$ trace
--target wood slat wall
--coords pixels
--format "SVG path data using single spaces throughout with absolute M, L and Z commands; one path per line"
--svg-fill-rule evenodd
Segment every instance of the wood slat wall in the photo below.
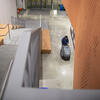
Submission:
M 100 0 L 62 0 L 62 1 L 67 12 L 73 27 L 75 32 L 75 39 L 76 37 L 75 44 L 75 58 L 74 75 L 74 89 L 100 89 L 100 54 Z
M 8 26 L 4 29 L 0 29 L 0 45 L 4 44 L 3 43 L 4 38 L 5 40 L 6 34 L 8 34 Z M 0 24 L 0 28 L 4 28 L 7 24 Z M 11 30 L 12 29 L 12 25 L 9 25 L 9 29 Z

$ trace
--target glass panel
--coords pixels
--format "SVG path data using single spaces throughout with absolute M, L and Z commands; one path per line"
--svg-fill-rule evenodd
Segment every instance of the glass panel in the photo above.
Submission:
M 52 8 L 52 3 L 51 5 L 52 1 L 52 0 L 27 0 L 27 7 L 30 8 Z M 53 9 L 57 9 L 58 7 L 59 0 L 53 0 L 53 5 Z
M 27 0 L 27 8 L 32 8 L 32 0 Z
M 35 8 L 40 8 L 40 0 L 32 0 L 32 7 Z
M 58 0 L 53 0 L 53 9 L 57 9 L 58 7 Z

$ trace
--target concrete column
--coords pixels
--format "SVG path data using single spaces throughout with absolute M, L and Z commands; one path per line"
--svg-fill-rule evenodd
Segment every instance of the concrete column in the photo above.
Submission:
M 100 0 L 62 0 L 63 3 L 69 16 L 71 22 L 75 32 L 75 39 L 76 37 L 75 46 L 75 58 L 74 75 L 74 89 L 100 89 Z

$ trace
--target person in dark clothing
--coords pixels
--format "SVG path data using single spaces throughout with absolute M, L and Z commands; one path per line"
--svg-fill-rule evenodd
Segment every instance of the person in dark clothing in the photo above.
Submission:
M 69 42 L 68 36 L 66 36 L 62 38 L 62 45 L 66 46 L 70 43 Z
M 62 59 L 66 61 L 70 60 L 71 53 L 71 49 L 70 49 L 68 36 L 66 36 L 62 38 L 62 46 L 60 51 L 60 55 Z

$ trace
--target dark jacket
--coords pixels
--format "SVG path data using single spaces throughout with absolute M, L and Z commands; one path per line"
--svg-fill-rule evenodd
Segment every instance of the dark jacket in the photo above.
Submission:
M 67 44 L 68 46 L 69 42 L 68 38 L 64 38 L 66 37 L 62 38 L 62 45 L 66 46 Z

